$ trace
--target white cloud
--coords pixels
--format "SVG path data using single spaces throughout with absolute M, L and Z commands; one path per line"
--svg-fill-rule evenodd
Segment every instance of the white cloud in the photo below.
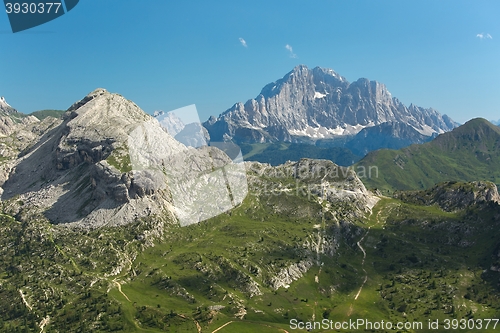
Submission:
M 297 56 L 293 51 L 293 49 L 291 45 L 287 44 L 286 43 L 285 47 L 289 52 L 290 53 L 290 57 L 293 58 L 297 58 Z
M 240 37 L 239 40 L 242 46 L 246 48 L 248 47 L 247 43 L 244 39 Z
M 482 40 L 483 39 L 493 39 L 491 35 L 488 33 L 484 34 L 486 33 L 480 33 L 476 35 L 476 37 Z

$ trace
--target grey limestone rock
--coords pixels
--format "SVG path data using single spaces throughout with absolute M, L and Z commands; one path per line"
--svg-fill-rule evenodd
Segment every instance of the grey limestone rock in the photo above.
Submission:
M 195 223 L 216 215 L 239 204 L 246 194 L 246 179 L 243 171 L 225 153 L 214 147 L 191 148 L 180 143 L 164 130 L 156 119 L 143 112 L 137 105 L 118 94 L 112 94 L 103 89 L 97 89 L 69 108 L 62 120 L 31 141 L 22 154 L 13 158 L 11 164 L 4 166 L 3 185 L 2 200 L 17 200 L 23 203 L 23 212 L 42 212 L 52 223 L 66 223 L 91 228 L 107 225 L 127 224 L 141 218 L 153 217 L 168 222 L 179 221 L 183 225 Z M 31 119 L 26 119 L 25 126 L 34 126 Z M 241 195 L 237 195 L 240 188 L 244 190 Z
M 392 96 L 384 84 L 363 78 L 351 83 L 331 69 L 317 67 L 310 69 L 303 65 L 299 65 L 281 79 L 265 86 L 257 97 L 244 103 L 236 103 L 217 118 L 212 117 L 203 124 L 208 130 L 212 141 L 231 140 L 237 142 L 261 142 L 314 140 L 329 139 L 341 136 L 354 136 L 362 130 L 384 124 L 390 127 L 394 124 L 405 124 L 417 133 L 401 139 L 415 143 L 452 129 L 458 124 L 431 108 L 427 109 L 412 105 L 408 107 Z M 378 147 L 371 147 L 359 139 L 357 143 L 359 151 L 370 150 L 386 146 L 385 142 L 378 140 Z M 401 136 L 407 133 L 401 131 L 395 134 L 385 131 L 383 135 L 388 138 Z M 364 134 L 371 137 L 371 131 Z M 401 145 L 406 143 L 400 140 Z

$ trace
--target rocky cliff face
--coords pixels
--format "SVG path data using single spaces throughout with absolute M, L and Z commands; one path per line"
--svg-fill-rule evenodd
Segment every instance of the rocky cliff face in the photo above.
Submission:
M 405 124 L 425 138 L 453 129 L 457 124 L 448 117 L 432 109 L 426 109 L 412 105 L 408 107 L 392 96 L 383 83 L 361 79 L 351 83 L 332 70 L 317 67 L 312 70 L 300 64 L 281 79 L 265 86 L 257 97 L 244 103 L 237 103 L 217 118 L 213 117 L 204 123 L 210 134 L 211 140 L 215 141 L 232 140 L 238 142 L 296 141 L 304 138 L 316 140 L 356 134 L 365 128 L 375 127 L 382 124 L 386 127 L 395 124 Z M 394 127 L 395 138 L 405 134 Z M 407 139 L 413 142 L 413 136 Z
M 17 122 L 13 121 L 10 117 L 0 117 L 0 124 L 8 124 L 5 128 L 0 125 L 0 139 L 0 196 L 3 192 L 3 186 L 13 171 L 17 161 L 18 157 L 22 156 L 42 138 L 45 133 L 58 125 L 61 121 L 52 117 L 48 117 L 41 121 L 34 117 L 29 116 L 22 118 Z
M 41 121 L 37 118 L 33 116 L 27 116 L 19 112 L 8 104 L 4 97 L 0 97 L 0 196 L 3 192 L 2 186 L 8 178 L 15 164 L 15 160 L 22 155 L 41 138 L 46 131 L 60 123 L 59 120 L 52 117 L 48 117 Z

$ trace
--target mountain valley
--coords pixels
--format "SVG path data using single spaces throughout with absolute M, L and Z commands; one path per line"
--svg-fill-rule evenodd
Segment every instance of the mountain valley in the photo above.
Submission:
M 483 119 L 475 119 L 426 143 L 397 150 L 375 150 L 353 165 L 360 157 L 344 147 L 312 146 L 297 142 L 241 143 L 242 155 L 259 154 L 271 164 L 242 160 L 230 144 L 194 147 L 175 139 L 186 127 L 167 128 L 125 97 L 98 88 L 70 107 L 60 118 L 60 111 L 15 117 L 5 111 L 0 115 L 6 127 L 1 138 L 0 286 L 0 331 L 5 332 L 290 332 L 292 322 L 364 320 L 402 322 L 454 319 L 476 320 L 499 317 L 500 309 L 500 233 L 500 202 L 494 168 L 498 155 L 499 129 Z M 384 122 L 368 129 L 379 136 L 396 128 L 411 137 L 415 126 Z M 356 168 L 378 166 L 378 178 L 363 178 Z M 318 159 L 303 158 L 302 151 L 315 154 Z M 333 330 L 321 328 L 313 331 L 326 332 Z M 435 332 L 447 332 L 443 325 Z M 339 77 L 337 84 L 348 85 Z

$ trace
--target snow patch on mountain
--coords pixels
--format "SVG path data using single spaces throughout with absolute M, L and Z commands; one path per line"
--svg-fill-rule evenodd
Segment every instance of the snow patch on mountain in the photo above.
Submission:
M 314 97 L 315 99 L 319 99 L 323 98 L 327 96 L 327 94 L 323 94 L 316 91 L 315 92 Z
M 431 136 L 435 133 L 440 134 L 446 132 L 441 129 L 436 130 L 431 127 L 428 125 L 423 125 L 422 128 L 419 128 L 415 126 L 411 126 L 421 134 L 427 136 Z
M 358 124 L 354 126 L 347 124 L 333 128 L 329 128 L 321 126 L 315 127 L 308 126 L 302 130 L 289 130 L 289 133 L 294 136 L 300 136 L 313 138 L 318 139 L 332 138 L 336 136 L 353 135 L 358 134 L 363 128 L 374 126 L 373 122 L 372 122 L 365 126 Z

